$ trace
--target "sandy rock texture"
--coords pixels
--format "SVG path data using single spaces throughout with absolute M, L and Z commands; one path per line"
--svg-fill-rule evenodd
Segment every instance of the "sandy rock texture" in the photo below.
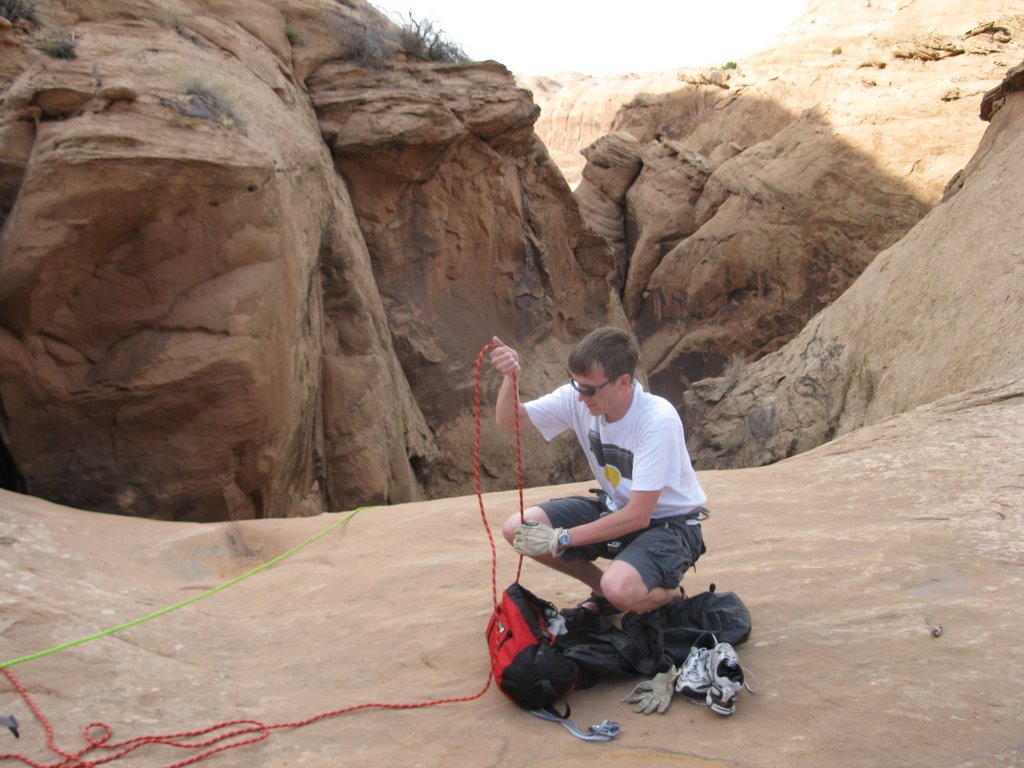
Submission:
M 691 443 L 702 466 L 752 466 L 777 460 L 851 431 L 962 390 L 994 380 L 1019 379 L 1024 371 L 1024 248 L 1012 227 L 1003 224 L 1021 217 L 1020 178 L 1024 170 L 1023 93 L 1015 89 L 1020 75 L 1017 67 L 988 100 L 1000 101 L 980 146 L 944 199 L 902 240 L 878 256 L 845 294 L 814 318 L 796 338 L 780 350 L 732 376 L 701 381 L 686 394 Z
M 941 199 L 947 185 L 967 163 L 985 128 L 978 118 L 980 98 L 1024 57 L 1024 17 L 1015 3 L 866 3 L 823 0 L 809 3 L 804 15 L 771 47 L 728 68 L 677 71 L 674 88 L 665 76 L 524 80 L 543 109 L 536 128 L 572 183 L 585 217 L 615 248 L 617 282 L 628 319 L 640 337 L 652 386 L 675 402 L 697 381 L 774 352 L 799 332 L 813 315 L 838 298 L 879 252 L 895 243 Z
M 1011 768 L 1024 760 L 1018 725 L 1024 698 L 1024 652 L 1014 638 L 1024 624 L 1021 600 L 1024 529 L 1024 387 L 1018 382 L 965 391 L 838 438 L 824 446 L 768 467 L 701 472 L 713 513 L 704 530 L 710 549 L 684 581 L 693 592 L 714 584 L 741 596 L 753 615 L 752 638 L 737 649 L 757 694 L 743 693 L 731 719 L 677 699 L 664 715 L 639 715 L 619 700 L 640 680 L 610 677 L 570 696 L 574 719 L 584 728 L 608 718 L 622 723 L 622 734 L 610 744 L 587 744 L 515 707 L 493 688 L 472 701 L 404 711 L 372 710 L 334 716 L 306 726 L 271 729 L 268 739 L 202 761 L 209 766 L 559 765 L 743 766 L 747 767 L 978 766 Z M 82 749 L 81 727 L 98 720 L 113 728 L 115 740 L 204 728 L 236 718 L 286 725 L 365 703 L 413 703 L 474 696 L 485 686 L 489 668 L 483 631 L 491 608 L 490 552 L 475 495 L 367 509 L 346 521 L 341 511 L 316 517 L 207 524 L 162 522 L 83 512 L 4 491 L 0 495 L 0 603 L 0 660 L 5 662 L 145 616 L 225 583 L 327 532 L 279 563 L 209 597 L 116 634 L 8 668 L 52 723 L 57 744 L 67 751 Z M 0 678 L 0 714 L 14 714 L 23 725 L 20 741 L 0 732 L 0 749 L 49 761 L 43 730 L 6 679 Z M 580 600 L 580 586 L 527 562 L 521 583 L 561 606 Z M 519 508 L 515 491 L 486 495 L 483 507 L 492 528 Z M 165 765 L 190 753 L 147 745 L 130 764 Z M 516 558 L 504 543 L 498 549 L 498 589 L 514 579 Z M 580 485 L 526 490 L 526 504 L 587 487 Z
M 1013 371 L 1018 354 L 993 341 L 1015 322 L 1017 283 L 1012 233 L 1017 156 L 999 151 L 1012 140 L 1019 82 L 1005 74 L 1024 57 L 1019 9 L 1007 3 L 815 3 L 779 45 L 732 70 L 670 73 L 610 92 L 590 83 L 587 98 L 617 105 L 599 140 L 586 142 L 587 178 L 574 195 L 541 138 L 545 108 L 498 63 L 422 63 L 404 54 L 397 28 L 362 0 L 258 0 L 252 3 L 40 0 L 37 17 L 0 26 L 0 486 L 87 509 L 191 522 L 314 514 L 324 510 L 465 494 L 473 485 L 475 358 L 494 333 L 521 349 L 526 363 L 520 390 L 530 398 L 564 381 L 566 352 L 582 333 L 605 322 L 634 329 L 642 337 L 646 383 L 685 408 L 695 454 L 708 468 L 762 463 L 812 447 L 848 429 Z M 873 371 L 838 329 L 821 350 L 787 352 L 786 371 L 755 384 L 743 368 L 777 353 L 907 231 L 910 270 L 888 289 L 880 317 L 925 325 L 919 338 L 937 338 L 937 386 L 916 381 L 915 352 L 893 333 L 878 360 L 903 349 L 899 365 Z M 526 485 L 547 485 L 583 477 L 570 440 L 550 444 L 526 435 Z M 514 457 L 499 444 L 485 407 L 481 481 L 488 490 L 508 489 L 518 478 Z M 979 316 L 984 342 L 929 300 L 973 303 L 962 317 Z M 975 191 L 1000 163 L 1008 172 L 991 190 L 1008 216 Z M 981 138 L 980 104 L 996 132 L 974 166 L 967 163 Z M 847 300 L 854 327 L 877 299 L 862 292 Z M 934 286 L 922 284 L 933 250 L 945 260 Z M 486 369 L 479 385 L 489 404 L 499 383 Z M 956 258 L 957 249 L 988 252 L 975 262 Z M 774 383 L 797 375 L 798 397 Z M 968 355 L 951 370 L 949 351 Z M 73 59 L 48 55 L 71 46 Z
M 411 61 L 399 50 L 397 29 L 366 2 L 161 3 L 121 0 L 114 2 L 35 2 L 36 24 L 23 20 L 0 27 L 3 98 L 0 108 L 0 200 L 4 215 L 0 257 L 0 428 L 5 486 L 86 508 L 168 519 L 202 520 L 309 514 L 339 506 L 449 494 L 470 482 L 474 357 L 494 333 L 560 362 L 579 333 L 597 324 L 626 322 L 604 276 L 611 270 L 608 246 L 586 231 L 568 188 L 532 131 L 537 107 L 501 65 L 449 65 Z M 530 468 L 533 483 L 549 483 L 559 452 L 537 444 L 534 450 L 551 458 Z M 537 391 L 563 379 L 564 371 L 535 366 L 523 386 Z M 484 479 L 510 471 L 508 457 L 490 457 Z M 44 53 L 55 40 L 73 47 L 70 59 Z
M 578 724 L 620 720 L 623 733 L 610 744 L 588 744 L 518 709 L 491 687 L 484 631 L 492 607 L 491 552 L 476 495 L 403 502 L 363 486 L 421 493 L 432 467 L 450 480 L 473 469 L 469 442 L 420 402 L 452 397 L 436 377 L 460 381 L 465 434 L 472 434 L 472 358 L 498 317 L 530 344 L 532 387 L 559 380 L 565 339 L 532 323 L 574 334 L 583 306 L 592 311 L 605 275 L 624 267 L 627 237 L 603 250 L 572 214 L 571 195 L 530 133 L 531 103 L 495 65 L 396 67 L 392 81 L 346 64 L 356 45 L 321 20 L 322 4 L 204 6 L 154 22 L 150 4 L 90 3 L 44 6 L 58 23 L 78 29 L 79 59 L 50 62 L 28 44 L 34 31 L 0 28 L 0 66 L 6 77 L 0 185 L 9 208 L 0 250 L 0 426 L 14 460 L 57 488 L 89 489 L 74 507 L 0 490 L 0 667 L 0 714 L 18 717 L 21 739 L 0 731 L 0 752 L 52 765 L 45 729 L 14 685 L 22 686 L 67 754 L 86 749 L 82 728 L 102 721 L 115 742 L 233 724 L 258 741 L 205 758 L 204 766 L 624 765 L 757 768 L 1014 767 L 1022 764 L 1024 526 L 1024 371 L 1020 187 L 1024 105 L 1019 60 L 1002 63 L 999 75 L 960 82 L 989 121 L 952 173 L 925 163 L 924 175 L 951 178 L 910 231 L 875 257 L 849 289 L 776 352 L 687 391 L 687 424 L 712 514 L 704 529 L 709 550 L 684 582 L 692 593 L 714 584 L 743 598 L 755 624 L 739 655 L 757 694 L 743 693 L 731 719 L 677 700 L 665 715 L 639 715 L 620 700 L 639 680 L 613 677 L 569 697 Z M 724 161 L 683 143 L 611 133 L 590 152 L 607 203 L 641 161 L 678 186 L 735 177 L 747 189 L 762 183 L 739 172 L 768 150 L 762 141 Z M 1008 46 L 1000 31 L 918 37 L 913 24 L 892 38 L 900 60 L 922 69 L 973 54 L 967 45 Z M 492 295 L 466 293 L 482 269 L 471 248 L 517 242 L 508 227 L 481 223 L 496 200 L 522 218 L 526 261 L 502 262 Z M 562 606 L 584 596 L 570 579 L 526 563 L 523 585 Z M 512 461 L 513 439 L 486 429 L 482 441 L 485 480 Z M 486 493 L 481 507 L 492 531 L 521 505 L 518 492 Z M 249 518 L 275 500 L 311 515 L 198 523 L 200 509 Z M 196 753 L 147 743 L 124 761 L 168 766 Z M 588 483 L 548 486 L 527 478 L 524 504 L 587 489 Z M 457 372 L 443 370 L 457 344 L 444 333 L 481 335 Z M 911 4 L 902 10 L 933 11 L 936 29 L 961 25 L 961 9 Z M 329 17 L 349 31 L 372 23 L 352 1 Z M 517 558 L 498 543 L 497 590 L 514 579 Z M 700 221 L 701 204 L 684 195 L 674 228 Z M 208 71 L 191 94 L 174 79 L 179 68 Z M 836 36 L 842 20 L 825 1 L 810 7 Z M 836 48 L 869 36 L 852 16 Z M 443 199 L 491 202 L 444 213 Z M 460 460 L 440 465 L 445 443 L 462 449 Z M 675 188 L 649 186 L 650 201 L 671 199 Z M 157 520 L 108 513 L 156 510 Z M 885 179 L 921 192 L 889 168 Z M 483 380 L 485 409 L 498 382 Z M 285 22 L 307 33 L 296 47 Z M 452 286 L 426 266 L 438 262 Z
M 198 14 L 172 24 L 162 22 L 155 4 L 91 4 L 61 19 L 77 29 L 76 59 L 52 59 L 32 47 L 31 40 L 8 29 L 7 55 L 23 58 L 21 70 L 8 82 L 3 107 L 4 126 L 28 134 L 29 141 L 4 148 L 25 150 L 15 202 L 4 224 L 0 277 L 0 364 L 3 370 L 4 438 L 31 492 L 85 506 L 152 516 L 201 519 L 216 509 L 222 516 L 249 517 L 299 503 L 316 479 L 309 459 L 323 440 L 314 418 L 320 385 L 318 260 L 320 244 L 339 221 L 329 164 L 311 111 L 299 109 L 300 91 L 279 65 L 276 52 L 229 20 Z M 380 307 L 364 301 L 365 314 L 383 324 Z M 369 346 L 387 346 L 379 335 L 365 340 Z
M 533 131 L 537 108 L 504 67 L 494 62 L 381 72 L 338 61 L 325 63 L 307 82 L 323 135 L 346 186 L 352 190 L 352 205 L 372 258 L 374 280 L 384 305 L 392 342 L 440 459 L 424 470 L 424 486 L 434 495 L 464 487 L 472 424 L 474 358 L 493 332 L 543 362 L 524 371 L 523 391 L 537 394 L 565 380 L 564 360 L 569 346 L 589 329 L 607 322 L 625 323 L 609 282 L 610 252 L 605 242 L 585 229 L 573 198 Z M 339 410 L 330 421 L 340 422 L 359 397 L 336 397 Z M 492 456 L 495 474 L 507 467 L 507 457 Z M 482 384 L 494 393 L 499 380 L 492 374 Z M 536 440 L 530 449 L 554 455 Z M 344 328 L 345 318 L 338 317 L 331 325 Z

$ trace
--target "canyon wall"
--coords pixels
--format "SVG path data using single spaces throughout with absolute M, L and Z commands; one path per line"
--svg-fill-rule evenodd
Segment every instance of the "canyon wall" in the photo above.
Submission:
M 90 509 L 163 518 L 197 520 L 291 515 L 460 492 L 472 477 L 474 361 L 492 334 L 560 361 L 578 334 L 595 324 L 625 322 L 609 285 L 607 247 L 586 231 L 567 186 L 532 131 L 537 107 L 501 65 L 424 62 L 404 56 L 395 27 L 366 3 L 185 3 L 174 7 L 138 2 L 37 3 L 35 15 L 0 28 L 4 97 L 0 115 L 4 216 L 0 270 L 0 418 L 8 483 L 37 496 Z M 486 412 L 485 480 L 513 470 L 511 443 L 493 430 Z M 547 483 L 559 449 L 535 443 L 529 480 Z M 563 378 L 558 367 L 538 365 L 523 380 L 524 391 L 537 391 Z M 482 383 L 493 395 L 498 383 L 493 375 Z
M 857 302 L 841 298 L 864 271 L 914 242 L 944 254 L 934 237 L 913 234 L 936 217 L 950 233 L 969 226 L 943 216 L 971 201 L 968 160 L 980 141 L 979 103 L 1022 57 L 1022 20 L 1007 3 L 917 3 L 906 8 L 819 1 L 776 47 L 731 69 L 619 79 L 617 102 L 591 82 L 586 100 L 608 102 L 576 137 L 588 163 L 574 192 L 555 133 L 545 137 L 545 102 L 497 62 L 424 61 L 409 54 L 399 29 L 366 2 L 193 0 L 170 7 L 146 0 L 40 1 L 0 26 L 0 485 L 84 509 L 176 520 L 210 520 L 283 516 L 468 493 L 473 488 L 476 386 L 481 387 L 481 481 L 485 489 L 511 488 L 519 479 L 512 439 L 495 429 L 489 414 L 499 381 L 476 357 L 495 334 L 524 352 L 523 397 L 533 397 L 564 381 L 567 351 L 583 333 L 603 323 L 632 328 L 641 337 L 645 378 L 684 411 L 698 465 L 719 466 L 767 462 L 1002 369 L 982 356 L 1003 351 L 981 344 L 948 382 L 930 388 L 874 370 L 835 329 L 798 349 L 786 343 Z M 570 437 L 547 444 L 531 433 L 523 440 L 525 484 L 540 486 L 584 477 Z M 778 405 L 771 388 L 813 359 L 826 372 L 801 384 L 829 392 L 818 411 Z M 957 265 L 964 287 L 975 266 L 997 271 L 1003 240 L 974 233 L 993 260 Z M 1012 77 L 984 107 L 994 124 L 1015 113 Z M 908 273 L 891 290 L 915 290 L 920 271 Z
M 877 254 L 900 240 L 940 199 L 976 149 L 985 126 L 978 113 L 981 99 L 1024 54 L 1024 18 L 1016 4 L 980 2 L 857 3 L 817 0 L 775 44 L 753 56 L 715 68 L 656 75 L 589 78 L 578 75 L 524 79 L 543 110 L 536 129 L 563 167 L 589 224 L 612 245 L 618 287 L 629 322 L 639 336 L 652 387 L 678 404 L 697 380 L 738 373 L 745 366 L 777 350 L 801 330 L 814 315 L 840 297 Z

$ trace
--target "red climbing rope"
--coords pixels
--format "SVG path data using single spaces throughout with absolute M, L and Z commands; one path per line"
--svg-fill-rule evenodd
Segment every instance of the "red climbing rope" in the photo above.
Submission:
M 0 760 L 17 760 L 34 768 L 90 768 L 112 762 L 146 745 L 153 744 L 185 749 L 204 750 L 185 759 L 171 764 L 164 768 L 177 768 L 188 765 L 220 752 L 266 739 L 273 727 L 254 720 L 233 720 L 199 730 L 155 736 L 144 736 L 120 742 L 111 742 L 112 729 L 104 723 L 91 723 L 82 730 L 87 746 L 75 752 L 66 752 L 55 745 L 52 726 L 24 688 L 7 667 L 3 671 L 45 730 L 47 747 L 55 754 L 63 758 L 60 762 L 49 764 L 41 763 L 18 754 L 0 754 Z M 98 749 L 108 753 L 92 760 L 86 758 Z
M 369 702 L 321 713 L 300 721 L 272 724 L 265 724 L 257 720 L 243 719 L 223 722 L 203 729 L 160 735 L 143 736 L 119 742 L 110 741 L 114 731 L 106 724 L 95 722 L 85 726 L 82 734 L 88 745 L 76 752 L 67 752 L 55 746 L 52 725 L 9 669 L 5 668 L 3 672 L 24 700 L 26 704 L 45 729 L 47 748 L 63 759 L 55 763 L 41 763 L 19 754 L 0 754 L 0 760 L 17 760 L 33 768 L 93 768 L 113 762 L 146 745 L 155 745 L 192 750 L 202 750 L 182 760 L 168 764 L 162 768 L 182 768 L 224 751 L 266 740 L 274 730 L 299 728 L 322 720 L 366 709 L 416 709 L 444 704 L 469 702 L 481 698 L 491 685 L 492 678 L 489 674 L 485 684 L 477 693 L 461 697 L 441 698 L 423 702 L 399 703 Z M 88 757 L 97 750 L 106 753 L 94 758 Z
M 155 745 L 196 751 L 187 758 L 168 764 L 162 768 L 182 768 L 224 751 L 266 740 L 274 730 L 299 728 L 322 720 L 367 709 L 403 710 L 474 701 L 482 697 L 490 687 L 493 677 L 489 672 L 485 685 L 476 693 L 461 697 L 441 698 L 422 702 L 402 703 L 369 702 L 324 712 L 300 721 L 272 724 L 250 719 L 231 720 L 197 730 L 160 735 L 142 736 L 118 742 L 112 741 L 113 731 L 109 725 L 97 722 L 91 723 L 82 730 L 86 746 L 75 752 L 64 751 L 55 744 L 52 725 L 8 667 L 3 672 L 45 730 L 47 747 L 61 759 L 55 763 L 41 763 L 22 755 L 10 753 L 0 754 L 0 761 L 15 760 L 34 768 L 93 768 L 110 763 L 148 745 Z M 475 372 L 475 411 L 474 476 L 480 511 L 491 550 L 492 601 L 497 605 L 497 553 L 492 532 L 486 518 L 480 479 L 480 439 L 481 423 L 480 390 L 481 363 L 487 352 L 496 345 L 488 343 L 478 354 Z M 520 519 L 524 519 L 523 475 L 521 452 L 518 386 L 514 396 L 515 416 L 515 439 L 518 475 Z M 520 576 L 523 561 L 520 556 L 516 579 Z
M 485 513 L 480 473 L 481 463 L 480 459 L 481 417 L 480 387 L 482 362 L 488 352 L 498 345 L 489 343 L 480 350 L 476 360 L 474 383 L 475 428 L 474 443 L 474 482 L 482 521 L 486 531 L 491 551 L 491 581 L 493 606 L 498 607 L 497 575 L 497 555 L 493 535 Z M 518 376 L 514 375 L 513 395 L 515 447 L 516 451 L 520 520 L 525 522 L 523 488 L 524 484 L 521 447 L 521 431 L 518 392 Z M 519 582 L 523 561 L 520 555 L 517 568 L 515 581 Z

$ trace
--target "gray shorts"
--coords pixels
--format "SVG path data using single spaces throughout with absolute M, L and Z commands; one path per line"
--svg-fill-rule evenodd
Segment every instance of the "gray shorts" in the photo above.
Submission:
M 633 566 L 639 573 L 648 589 L 659 587 L 673 590 L 679 585 L 684 574 L 705 551 L 701 528 L 696 511 L 692 514 L 652 520 L 647 528 L 625 535 L 614 541 L 567 548 L 561 556 L 565 561 L 582 560 L 592 561 L 601 558 L 622 560 Z M 591 522 L 610 513 L 602 496 L 573 496 L 548 501 L 538 505 L 547 515 L 553 527 L 570 528 Z

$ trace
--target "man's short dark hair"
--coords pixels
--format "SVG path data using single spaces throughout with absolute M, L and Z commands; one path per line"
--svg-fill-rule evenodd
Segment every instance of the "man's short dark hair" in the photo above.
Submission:
M 578 343 L 569 355 L 568 364 L 570 373 L 577 375 L 589 375 L 596 364 L 600 364 L 609 380 L 616 380 L 624 373 L 634 377 L 639 357 L 639 348 L 634 336 L 630 333 L 617 328 L 608 326 L 594 330 Z

